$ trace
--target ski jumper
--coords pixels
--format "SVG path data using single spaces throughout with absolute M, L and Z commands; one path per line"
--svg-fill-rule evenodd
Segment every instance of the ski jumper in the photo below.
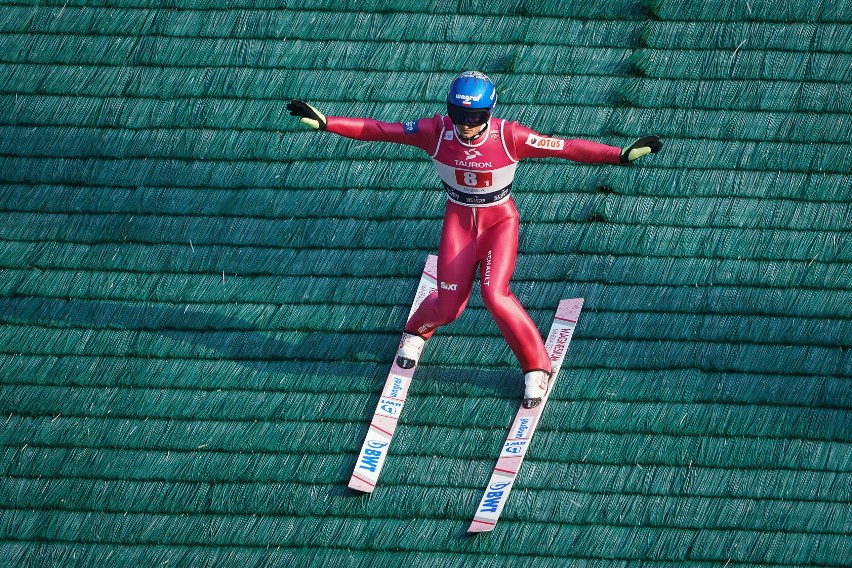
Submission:
M 492 118 L 481 135 L 470 143 L 461 140 L 449 118 L 437 114 L 433 117 L 400 123 L 387 123 L 365 118 L 327 117 L 327 131 L 358 140 L 392 142 L 419 147 L 431 157 L 448 196 L 438 254 L 438 291 L 427 297 L 405 326 L 405 331 L 429 339 L 436 329 L 459 318 L 469 299 L 478 265 L 483 302 L 518 360 L 524 373 L 536 370 L 550 372 L 551 365 L 538 329 L 508 287 L 515 266 L 518 243 L 519 215 L 510 193 L 517 164 L 523 158 L 557 157 L 587 163 L 619 163 L 620 148 L 579 139 L 567 140 L 543 136 L 515 122 Z

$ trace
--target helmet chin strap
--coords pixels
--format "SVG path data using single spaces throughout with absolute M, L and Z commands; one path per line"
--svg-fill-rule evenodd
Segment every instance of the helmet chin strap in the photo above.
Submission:
M 469 143 L 474 141 L 481 137 L 482 135 L 488 127 L 488 122 L 484 123 L 481 129 L 473 135 L 469 137 L 465 137 L 460 131 L 458 126 L 456 124 L 455 127 L 456 133 L 459 138 L 465 142 Z

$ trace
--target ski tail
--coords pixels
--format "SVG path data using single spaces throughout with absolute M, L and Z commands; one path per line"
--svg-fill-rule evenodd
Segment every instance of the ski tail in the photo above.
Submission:
M 556 380 L 572 337 L 583 303 L 583 298 L 561 300 L 545 343 L 546 350 L 550 357 L 553 372 L 548 392 L 538 406 L 528 409 L 521 406 L 517 412 L 473 520 L 467 533 L 479 533 L 493 530 L 501 514 L 524 458 Z
M 370 494 L 375 488 L 401 413 L 415 369 L 403 369 L 397 365 L 395 352 L 393 362 L 356 463 L 353 473 L 348 485 L 352 489 Z M 407 320 L 411 317 L 424 299 L 437 290 L 437 256 L 429 254 Z

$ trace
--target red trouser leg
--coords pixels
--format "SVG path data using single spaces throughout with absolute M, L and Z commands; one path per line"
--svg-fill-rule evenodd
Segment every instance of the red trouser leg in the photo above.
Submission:
M 477 264 L 481 262 L 480 279 L 483 302 L 518 360 L 524 372 L 541 369 L 547 372 L 551 370 L 550 361 L 537 328 L 508 287 L 515 266 L 518 243 L 519 219 L 513 201 L 499 206 L 473 210 L 448 202 L 438 255 L 438 292 L 426 298 L 405 327 L 407 331 L 429 338 L 439 326 L 452 322 L 461 314 L 469 299 Z
M 515 267 L 518 244 L 519 217 L 516 212 L 512 217 L 502 220 L 482 234 L 478 242 L 482 257 L 482 263 L 480 267 L 480 281 L 482 298 L 485 305 L 520 364 L 523 371 L 542 370 L 549 373 L 551 369 L 550 361 L 540 334 L 536 326 L 510 289 L 509 284 Z
M 415 333 L 428 339 L 438 327 L 455 321 L 466 307 L 472 289 L 477 262 L 474 218 L 468 208 L 447 202 L 438 255 L 437 276 L 438 290 L 426 298 L 405 326 L 406 332 Z

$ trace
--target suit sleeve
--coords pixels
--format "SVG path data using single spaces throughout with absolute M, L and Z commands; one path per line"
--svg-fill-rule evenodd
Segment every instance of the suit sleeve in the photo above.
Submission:
M 581 139 L 565 139 L 543 136 L 525 126 L 513 122 L 505 124 L 508 130 L 506 138 L 509 152 L 515 159 L 556 157 L 584 163 L 607 163 L 618 164 L 621 152 L 621 148 Z
M 340 117 L 328 116 L 326 130 L 345 137 L 365 141 L 376 141 L 396 143 L 418 147 L 431 154 L 436 148 L 442 126 L 439 116 L 398 123 L 389 123 L 367 118 Z

